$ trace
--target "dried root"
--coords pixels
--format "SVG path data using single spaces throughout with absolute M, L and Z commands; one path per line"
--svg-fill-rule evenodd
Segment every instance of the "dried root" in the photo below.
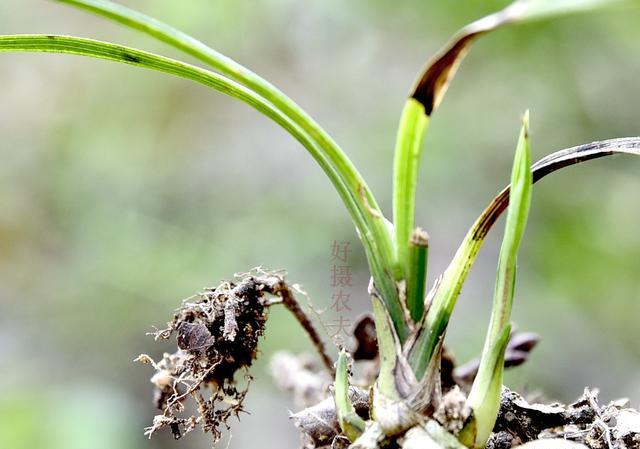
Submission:
M 298 305 L 281 274 L 256 269 L 251 272 L 238 276 L 235 282 L 224 282 L 215 288 L 210 288 L 184 301 L 166 328 L 153 333 L 155 339 L 171 339 L 175 334 L 177 349 L 173 354 L 165 353 L 160 361 L 156 362 L 148 355 L 140 355 L 135 361 L 152 365 L 155 371 L 150 381 L 154 384 L 154 404 L 162 412 L 155 417 L 151 426 L 145 429 L 145 435 L 151 436 L 161 429 L 169 428 L 176 439 L 198 427 L 213 435 L 214 445 L 219 440 L 221 424 L 228 428 L 228 419 L 243 411 L 243 404 L 251 378 L 247 371 L 257 356 L 259 338 L 263 335 L 270 305 L 283 302 L 288 308 Z M 188 399 L 198 412 L 192 415 L 186 411 Z M 244 372 L 243 387 L 238 386 L 237 372 Z M 266 294 L 278 296 L 277 300 L 270 300 Z M 297 314 L 304 316 L 302 310 L 297 306 Z

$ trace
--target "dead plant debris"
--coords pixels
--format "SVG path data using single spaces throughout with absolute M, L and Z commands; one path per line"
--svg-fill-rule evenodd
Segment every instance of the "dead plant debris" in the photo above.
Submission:
M 640 449 L 640 413 L 628 407 L 628 400 L 617 400 L 605 405 L 598 405 L 598 390 L 585 389 L 583 395 L 574 403 L 567 405 L 559 403 L 543 404 L 529 401 L 514 391 L 504 388 L 502 393 L 499 416 L 485 449 L 512 449 L 527 443 L 546 449 L 573 447 L 585 449 Z M 317 367 L 289 354 L 278 354 L 273 361 L 277 378 L 283 377 L 282 372 L 296 373 L 285 377 L 289 380 L 286 385 L 279 383 L 282 389 L 294 395 L 298 404 L 305 408 L 291 415 L 292 422 L 303 433 L 302 448 L 307 449 L 332 449 L 348 447 L 350 442 L 341 433 L 331 391 L 327 388 L 326 379 Z M 469 386 L 477 372 L 477 359 L 458 367 L 450 352 L 443 352 L 440 371 L 444 395 L 431 416 L 425 416 L 425 422 L 436 425 L 454 435 L 461 431 L 470 411 L 464 409 Z M 505 367 L 517 366 L 526 361 L 539 339 L 535 334 L 513 332 L 508 348 L 514 357 L 505 357 Z M 352 385 L 359 385 L 364 388 L 350 387 L 350 396 L 358 414 L 365 420 L 369 418 L 370 394 L 368 386 L 377 373 L 360 378 L 352 378 Z M 357 343 L 354 353 L 358 353 L 365 344 L 372 346 L 366 352 L 378 358 L 374 340 L 362 331 L 362 324 L 354 326 L 353 336 Z M 412 447 L 412 439 L 400 434 L 386 439 L 383 443 L 388 447 Z M 355 360 L 359 365 L 372 363 L 369 355 Z
M 213 435 L 213 445 L 220 439 L 222 424 L 228 429 L 228 419 L 244 411 L 243 404 L 251 379 L 248 370 L 257 356 L 259 338 L 263 335 L 270 305 L 292 300 L 293 296 L 285 283 L 282 273 L 268 272 L 261 269 L 255 269 L 248 273 L 237 275 L 235 281 L 226 281 L 214 288 L 209 288 L 185 300 L 164 329 L 152 333 L 156 340 L 161 339 L 167 340 L 175 336 L 177 350 L 173 353 L 167 353 L 157 362 L 144 353 L 135 360 L 152 366 L 156 370 L 150 380 L 154 385 L 154 404 L 161 412 L 145 430 L 145 435 L 150 437 L 161 429 L 169 428 L 176 440 L 198 427 Z M 237 372 L 243 373 L 244 382 L 237 378 Z M 267 293 L 280 298 L 269 300 Z M 188 412 L 186 407 L 195 408 L 195 413 Z
M 500 410 L 494 433 L 487 445 L 487 449 L 505 449 L 530 441 L 560 438 L 582 444 L 591 449 L 640 449 L 640 413 L 628 407 L 629 401 L 625 399 L 617 400 L 601 406 L 598 402 L 598 390 L 586 388 L 582 396 L 574 403 L 567 405 L 556 403 L 547 405 L 541 404 L 530 404 L 520 395 L 505 388 L 502 395 Z

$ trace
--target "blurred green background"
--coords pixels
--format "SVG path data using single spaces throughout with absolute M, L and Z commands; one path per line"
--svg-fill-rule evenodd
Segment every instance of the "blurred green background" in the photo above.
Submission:
M 2 54 L 0 64 L 0 448 L 204 448 L 210 441 L 194 434 L 176 443 L 166 434 L 147 442 L 141 431 L 152 418 L 150 369 L 131 362 L 142 351 L 158 357 L 166 348 L 144 334 L 167 321 L 182 297 L 257 265 L 288 270 L 290 281 L 303 284 L 317 308 L 330 309 L 331 244 L 335 240 L 352 242 L 354 281 L 349 320 L 368 309 L 366 264 L 348 216 L 322 172 L 295 141 L 253 109 L 187 81 L 116 64 L 67 56 Z M 534 159 L 562 148 L 594 140 L 640 134 L 640 9 L 574 16 L 506 29 L 482 39 L 473 49 L 430 126 L 419 189 L 418 221 L 431 235 L 430 280 L 443 270 L 472 221 L 507 181 L 522 111 L 531 108 Z M 460 25 L 504 5 L 506 1 L 256 0 L 128 0 L 124 2 L 183 29 L 265 76 L 298 101 L 341 143 L 368 180 L 389 216 L 392 154 L 397 122 L 409 85 L 424 62 Z M 520 260 L 514 317 L 520 329 L 541 333 L 543 340 L 529 363 L 507 376 L 509 386 L 541 391 L 566 402 L 578 396 L 585 385 L 601 387 L 603 400 L 630 395 L 636 407 L 640 400 L 640 329 L 640 160 L 620 157 L 585 164 L 551 177 L 536 186 L 530 222 Z M 234 425 L 229 448 L 298 448 L 298 435 L 288 420 L 289 398 L 278 393 L 268 374 L 268 357 L 276 350 L 309 351 L 306 338 L 284 312 L 273 312 L 247 404 L 251 413 Z M 0 33 L 60 33 L 110 40 L 179 57 L 172 49 L 102 19 L 46 1 L 0 0 Z M 462 361 L 480 352 L 491 300 L 502 221 L 484 248 L 459 301 L 447 342 Z M 336 315 L 328 309 L 323 317 L 328 322 Z

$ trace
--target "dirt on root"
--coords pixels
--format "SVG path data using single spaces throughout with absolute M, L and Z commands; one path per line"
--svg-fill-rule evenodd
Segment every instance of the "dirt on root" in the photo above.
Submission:
M 156 415 L 151 426 L 145 429 L 145 434 L 150 437 L 159 430 L 169 428 L 176 439 L 200 426 L 203 431 L 212 433 L 214 446 L 220 438 L 220 425 L 227 426 L 229 418 L 243 412 L 243 403 L 251 378 L 247 371 L 255 359 L 258 351 L 258 340 L 264 333 L 269 302 L 265 295 L 272 289 L 266 282 L 276 282 L 282 279 L 277 277 L 260 278 L 251 274 L 242 275 L 236 282 L 224 282 L 217 287 L 208 289 L 184 301 L 166 328 L 153 333 L 156 339 L 169 339 L 175 335 L 177 350 L 173 354 L 166 353 L 157 363 L 148 355 L 142 355 L 135 360 L 153 365 L 155 372 L 150 381 L 154 384 L 154 404 L 162 413 Z M 244 371 L 245 387 L 239 387 L 235 374 Z M 190 399 L 197 412 L 193 414 L 186 413 L 186 404 Z

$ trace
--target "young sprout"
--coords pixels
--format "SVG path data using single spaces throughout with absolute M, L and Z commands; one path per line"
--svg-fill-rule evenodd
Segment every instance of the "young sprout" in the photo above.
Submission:
M 429 237 L 427 233 L 420 228 L 416 228 L 412 233 L 409 241 L 407 283 L 407 304 L 411 318 L 415 324 L 420 322 L 424 312 L 424 308 L 426 288 L 426 280 L 428 257 L 428 243 Z
M 500 251 L 491 318 L 478 371 L 466 403 L 472 411 L 472 417 L 461 433 L 461 441 L 469 447 L 483 448 L 494 426 L 498 412 L 502 387 L 505 349 L 508 343 L 511 327 L 509 322 L 511 313 L 516 273 L 517 255 L 525 228 L 530 208 L 533 178 L 530 167 L 531 163 L 529 136 L 529 117 L 526 111 L 523 120 L 523 124 L 516 150 L 511 179 L 510 202 L 508 209 L 504 235 Z
M 346 352 L 343 348 L 340 352 L 336 366 L 336 372 L 334 384 L 334 397 L 339 424 L 343 432 L 351 442 L 355 441 L 363 432 L 365 428 L 365 421 L 357 414 L 353 405 L 349 397 L 349 377 Z

